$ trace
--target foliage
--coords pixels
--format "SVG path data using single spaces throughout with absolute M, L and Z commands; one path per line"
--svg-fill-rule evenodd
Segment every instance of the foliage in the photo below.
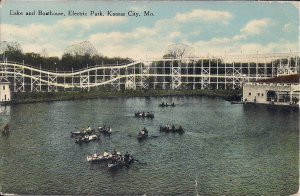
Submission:
M 190 46 L 189 45 L 180 43 L 181 44 L 173 44 L 169 46 L 167 50 L 167 54 L 164 55 L 163 58 L 182 58 L 193 57 L 193 48 Z
M 20 47 L 15 47 L 11 45 L 7 45 L 5 49 L 2 52 L 1 56 L 4 58 L 11 59 L 15 59 L 17 61 L 22 61 L 23 59 L 23 55 L 22 51 Z
M 61 58 L 57 57 L 47 57 L 44 55 L 32 52 L 30 53 L 23 53 L 20 47 L 15 46 L 7 44 L 3 50 L 0 54 L 0 60 L 6 59 L 9 61 L 23 63 L 23 62 L 28 65 L 44 69 L 55 71 L 56 69 L 59 71 L 68 71 L 82 69 L 88 66 L 102 65 L 106 64 L 114 65 L 123 64 L 127 63 L 132 62 L 132 59 L 116 57 L 110 58 L 105 56 L 101 56 L 97 54 L 90 56 L 89 52 L 82 55 L 77 54 L 73 55 L 69 53 L 65 53 Z

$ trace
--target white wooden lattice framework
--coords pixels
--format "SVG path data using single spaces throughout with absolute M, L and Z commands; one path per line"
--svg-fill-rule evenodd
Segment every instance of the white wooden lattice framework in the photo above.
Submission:
M 110 70 L 110 74 L 111 84 L 114 90 L 120 90 L 120 77 L 119 79 L 120 73 L 120 69 L 118 68 L 111 68 Z
M 249 82 L 258 80 L 264 78 L 268 78 L 282 75 L 299 73 L 299 53 L 287 53 L 285 54 L 274 54 L 254 55 L 247 57 L 247 61 L 241 61 L 240 58 L 220 57 L 205 57 L 182 59 L 148 59 L 134 62 L 122 65 L 100 65 L 93 67 L 87 67 L 81 70 L 73 70 L 69 72 L 48 71 L 26 65 L 23 63 L 17 63 L 5 61 L 0 62 L 0 75 L 5 77 L 11 82 L 14 92 L 41 92 L 45 91 L 50 92 L 64 90 L 76 90 L 85 89 L 89 90 L 94 87 L 101 86 L 111 87 L 112 89 L 119 90 L 126 88 L 134 89 L 138 88 L 143 89 L 178 89 L 182 88 L 195 89 L 206 89 L 210 88 L 223 89 L 235 89 L 240 87 L 242 82 Z
M 24 84 L 25 84 L 24 81 L 24 69 L 25 68 L 21 67 L 14 66 L 14 92 L 23 92 L 25 91 Z
M 172 89 L 178 89 L 180 87 L 181 83 L 181 62 L 179 61 L 177 66 L 175 68 L 174 63 L 175 62 L 171 61 L 172 77 Z

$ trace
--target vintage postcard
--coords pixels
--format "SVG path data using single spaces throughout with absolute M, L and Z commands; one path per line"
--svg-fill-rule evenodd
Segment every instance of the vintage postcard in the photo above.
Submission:
M 0 11 L 0 195 L 299 195 L 299 103 L 300 95 L 299 72 L 299 2 L 211 1 L 94 1 L 67 0 L 63 1 L 47 0 L 1 0 Z

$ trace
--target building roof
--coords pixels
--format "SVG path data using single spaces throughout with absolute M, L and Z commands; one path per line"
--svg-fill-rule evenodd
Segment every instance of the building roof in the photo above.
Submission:
M 260 82 L 269 83 L 299 83 L 300 75 L 300 74 L 294 74 L 292 75 L 288 75 L 282 76 L 266 79 L 257 80 L 256 82 L 262 83 Z

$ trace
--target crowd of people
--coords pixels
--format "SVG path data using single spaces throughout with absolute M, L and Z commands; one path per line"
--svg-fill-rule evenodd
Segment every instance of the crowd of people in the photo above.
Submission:
M 112 156 L 111 163 L 120 163 L 125 164 L 123 163 L 127 164 L 133 160 L 133 156 L 131 155 L 126 151 L 125 155 L 123 156 L 122 154 L 118 154 L 116 150 L 114 149 L 112 153 Z
M 145 117 L 154 118 L 154 114 L 149 112 L 143 112 L 145 111 L 141 112 L 139 112 L 139 111 L 135 113 L 135 116 L 138 117 Z
M 182 127 L 180 125 L 177 129 L 175 126 L 175 125 L 170 126 L 169 124 L 168 124 L 164 126 L 160 126 L 160 131 L 168 132 L 172 131 L 173 132 L 183 133 L 184 132 Z

